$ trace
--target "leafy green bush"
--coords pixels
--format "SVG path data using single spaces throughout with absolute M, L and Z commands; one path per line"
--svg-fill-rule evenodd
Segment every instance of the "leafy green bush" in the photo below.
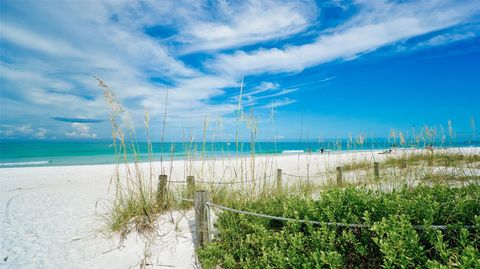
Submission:
M 378 192 L 363 188 L 333 189 L 325 192 L 316 200 L 306 198 L 282 197 L 266 199 L 250 204 L 239 204 L 235 207 L 248 211 L 293 218 L 319 221 L 363 224 L 368 227 L 344 227 L 309 224 L 290 221 L 281 221 L 244 215 L 225 211 L 220 214 L 215 225 L 220 233 L 216 240 L 197 251 L 204 268 L 294 268 L 448 268 L 480 268 L 480 186 L 472 185 L 461 188 L 451 188 L 444 186 L 405 188 L 391 192 Z M 430 225 L 444 225 L 448 225 L 446 230 L 435 229 Z M 468 230 L 464 225 L 471 225 Z

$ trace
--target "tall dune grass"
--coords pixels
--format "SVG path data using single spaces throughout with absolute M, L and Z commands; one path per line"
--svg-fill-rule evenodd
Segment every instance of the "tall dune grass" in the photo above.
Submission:
M 149 169 L 146 175 L 142 169 L 139 157 L 139 151 L 136 141 L 136 134 L 131 120 L 128 114 L 119 102 L 111 88 L 98 78 L 96 78 L 100 86 L 103 90 L 106 102 L 110 109 L 110 120 L 112 128 L 112 143 L 117 160 L 111 182 L 115 190 L 115 195 L 113 203 L 108 208 L 108 214 L 106 218 L 109 229 L 114 232 L 121 232 L 124 234 L 134 228 L 138 230 L 146 230 L 151 229 L 156 214 L 163 210 L 158 205 L 156 201 L 156 189 L 154 183 L 155 174 L 152 164 L 150 137 L 148 128 L 149 120 L 148 112 L 145 116 L 145 124 L 147 131 L 148 146 L 150 165 Z M 132 159 L 128 158 L 133 155 Z

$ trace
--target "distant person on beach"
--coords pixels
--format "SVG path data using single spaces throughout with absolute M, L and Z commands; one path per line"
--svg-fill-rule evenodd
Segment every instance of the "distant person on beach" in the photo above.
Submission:
M 324 149 L 322 148 L 320 150 L 322 155 L 324 153 Z

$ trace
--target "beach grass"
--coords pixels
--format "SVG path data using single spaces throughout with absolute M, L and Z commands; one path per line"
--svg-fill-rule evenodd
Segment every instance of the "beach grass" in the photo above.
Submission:
M 114 188 L 115 196 L 113 203 L 108 207 L 105 219 L 107 220 L 108 230 L 112 232 L 119 232 L 125 234 L 134 227 L 138 230 L 148 230 L 152 228 L 156 214 L 162 211 L 157 202 L 156 194 L 157 192 L 154 181 L 155 174 L 151 165 L 151 149 L 150 140 L 148 149 L 150 161 L 150 167 L 147 174 L 143 173 L 139 158 L 139 150 L 136 143 L 136 134 L 131 120 L 128 114 L 121 105 L 111 88 L 101 80 L 97 78 L 99 85 L 103 90 L 105 99 L 110 110 L 110 120 L 112 128 L 112 143 L 117 161 L 110 184 Z M 145 116 L 145 124 L 148 134 L 148 126 L 149 118 L 147 113 Z M 132 152 L 133 160 L 128 159 Z
M 478 165 L 480 162 L 480 155 L 476 154 L 446 153 L 448 152 L 437 152 L 432 150 L 428 152 L 404 154 L 399 157 L 392 157 L 388 158 L 384 163 L 385 165 L 398 166 L 403 166 L 407 165 L 410 166 L 414 165 L 419 166 L 423 165 L 436 166 L 442 166 L 453 167 L 466 164 L 471 164 Z

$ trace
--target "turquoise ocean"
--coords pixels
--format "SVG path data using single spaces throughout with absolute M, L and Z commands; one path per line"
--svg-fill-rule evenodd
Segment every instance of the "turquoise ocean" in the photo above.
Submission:
M 386 139 L 367 140 L 361 145 L 349 140 L 343 140 L 310 141 L 288 142 L 257 142 L 253 145 L 248 142 L 239 142 L 238 145 L 234 142 L 191 142 L 187 143 L 179 142 L 152 142 L 151 147 L 153 153 L 151 157 L 153 161 L 158 161 L 161 157 L 165 159 L 204 158 L 244 155 L 249 154 L 253 151 L 257 154 L 292 154 L 304 152 L 319 152 L 322 148 L 326 151 L 364 150 L 379 149 L 389 149 L 393 144 Z M 111 141 L 0 141 L 0 168 L 17 167 L 44 166 L 85 165 L 108 164 L 117 162 L 114 148 Z M 465 147 L 480 146 L 480 141 L 464 140 L 452 142 L 446 144 L 439 141 L 430 144 L 437 147 Z M 150 144 L 144 142 L 140 142 L 135 145 L 138 151 L 137 155 L 140 161 L 149 161 L 148 149 Z M 406 145 L 403 147 L 425 147 L 426 143 L 419 143 L 417 146 Z M 129 159 L 134 160 L 131 149 Z

